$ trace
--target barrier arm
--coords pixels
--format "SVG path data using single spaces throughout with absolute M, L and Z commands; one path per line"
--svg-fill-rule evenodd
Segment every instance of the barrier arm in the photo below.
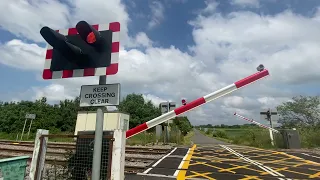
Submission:
M 234 115 L 239 117 L 245 120 L 255 124 L 263 128 L 265 128 L 277 133 L 279 133 L 279 131 L 275 129 L 262 124 L 253 120 L 251 120 L 236 113 L 234 113 Z
M 183 106 L 181 106 L 169 112 L 158 117 L 148 121 L 133 128 L 127 131 L 126 132 L 126 138 L 129 138 L 133 136 L 149 129 L 168 120 L 193 109 L 199 106 L 219 98 L 239 89 L 247 85 L 263 78 L 269 75 L 269 71 L 266 69 L 263 70 L 258 72 L 247 77 L 237 81 L 221 89 L 211 93 L 207 95 L 190 102 Z

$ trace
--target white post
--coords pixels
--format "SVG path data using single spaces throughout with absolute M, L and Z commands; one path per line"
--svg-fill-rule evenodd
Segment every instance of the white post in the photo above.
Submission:
M 25 120 L 23 128 L 21 135 L 20 141 L 22 141 L 23 136 L 26 124 L 27 120 L 27 118 L 25 118 Z
M 272 146 L 274 146 L 274 141 L 272 129 L 271 131 L 269 128 L 269 132 Z
M 127 123 L 122 121 L 122 129 L 116 129 L 114 132 L 114 139 L 112 153 L 111 173 L 111 180 L 120 180 L 124 179 L 124 175 L 125 159 L 125 155 L 126 135 L 126 131 L 125 124 Z
M 274 147 L 274 139 L 273 132 L 270 128 L 269 131 L 272 147 L 273 145 Z M 272 117 L 271 116 L 273 115 L 270 115 L 269 122 L 270 120 L 270 127 L 273 128 Z M 270 114 L 271 114 L 271 110 L 269 108 Z
M 48 135 L 50 131 L 42 129 L 38 129 L 36 135 L 35 141 L 34 144 L 34 148 L 31 165 L 30 168 L 29 176 L 30 180 L 39 180 L 41 179 L 41 175 L 43 170 L 44 170 L 44 166 L 47 143 L 47 137 L 43 140 L 41 156 L 40 158 L 39 165 L 38 167 L 37 166 L 39 154 L 40 148 L 40 139 L 41 135 Z M 36 171 L 36 170 L 37 167 L 39 169 Z M 37 177 L 39 178 L 36 179 L 34 178 Z M 37 176 L 36 176 L 36 172 L 38 172 L 37 173 Z

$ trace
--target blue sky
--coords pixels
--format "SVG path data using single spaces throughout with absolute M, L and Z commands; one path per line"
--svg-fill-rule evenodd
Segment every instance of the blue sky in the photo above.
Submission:
M 192 117 L 200 117 L 201 121 L 210 122 L 213 116 L 211 110 L 216 107 L 219 120 L 231 111 L 239 111 L 257 118 L 256 110 L 246 106 L 251 103 L 260 108 L 267 106 L 275 106 L 295 95 L 301 94 L 308 95 L 319 95 L 319 74 L 315 68 L 315 62 L 314 58 L 318 56 L 317 31 L 320 27 L 318 20 L 320 1 L 314 0 L 223 0 L 217 1 L 167 0 L 157 1 L 153 0 L 135 1 L 124 0 L 107 3 L 103 1 L 96 0 L 89 4 L 82 0 L 77 2 L 44 0 L 47 4 L 39 0 L 31 0 L 24 4 L 20 2 L 1 2 L 0 7 L 5 10 L 0 19 L 0 100 L 4 101 L 17 100 L 30 100 L 38 98 L 43 95 L 50 96 L 49 101 L 54 102 L 66 98 L 71 98 L 77 95 L 81 84 L 95 82 L 97 79 L 76 79 L 49 81 L 42 80 L 41 76 L 45 50 L 45 42 L 38 37 L 40 28 L 45 25 L 51 25 L 55 27 L 66 28 L 73 26 L 80 20 L 86 20 L 96 23 L 118 19 L 128 31 L 122 33 L 124 51 L 120 53 L 120 67 L 119 75 L 110 78 L 110 82 L 121 82 L 124 89 L 123 95 L 133 92 L 144 93 L 146 98 L 153 100 L 155 104 L 168 99 L 178 101 L 183 97 L 191 100 L 208 93 L 254 72 L 253 68 L 263 62 L 270 67 L 270 72 L 274 72 L 267 81 L 253 85 L 251 89 L 241 91 L 227 98 L 219 100 L 215 104 L 207 105 L 191 114 Z M 57 12 L 56 17 L 47 16 L 48 11 Z M 216 45 L 227 42 L 230 46 L 224 47 Z M 4 15 L 12 18 L 11 22 L 4 19 Z M 296 56 L 300 51 L 301 57 Z M 43 13 L 40 9 L 47 9 Z M 139 67 L 135 71 L 133 67 Z

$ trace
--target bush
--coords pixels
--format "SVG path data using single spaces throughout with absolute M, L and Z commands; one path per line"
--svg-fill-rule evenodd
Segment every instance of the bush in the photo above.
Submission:
M 270 139 L 268 130 L 256 129 L 252 129 L 254 130 L 248 130 L 248 132 L 243 134 L 240 136 L 235 136 L 231 138 L 233 142 L 233 143 L 238 144 L 251 146 L 263 148 L 263 147 L 266 148 L 272 147 Z
M 217 130 L 213 133 L 213 137 L 215 137 L 227 139 L 228 137 L 227 133 L 225 131 L 221 130 Z
M 213 129 L 210 128 L 209 127 L 205 133 L 208 135 L 212 134 L 213 133 Z
M 309 148 L 315 147 L 319 147 L 320 145 L 320 127 L 305 127 L 297 129 L 299 133 L 301 145 L 303 147 L 311 147 Z

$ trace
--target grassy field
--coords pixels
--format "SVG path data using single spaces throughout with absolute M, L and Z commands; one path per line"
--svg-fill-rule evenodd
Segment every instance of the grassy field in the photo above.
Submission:
M 246 145 L 264 148 L 285 148 L 284 145 L 282 134 L 274 133 L 275 147 L 272 146 L 271 143 L 269 132 L 268 130 L 260 128 L 243 129 L 215 128 L 215 130 L 209 129 L 205 134 L 210 137 L 213 137 L 220 140 L 233 143 L 233 144 Z M 320 129 L 315 127 L 311 128 L 298 128 L 299 136 L 302 148 L 311 148 L 320 147 Z
M 219 140 L 235 144 L 252 146 L 264 148 L 272 148 L 271 142 L 269 136 L 269 131 L 264 129 L 258 128 L 242 129 L 218 128 L 213 129 L 209 129 L 205 134 L 210 137 L 213 137 Z

